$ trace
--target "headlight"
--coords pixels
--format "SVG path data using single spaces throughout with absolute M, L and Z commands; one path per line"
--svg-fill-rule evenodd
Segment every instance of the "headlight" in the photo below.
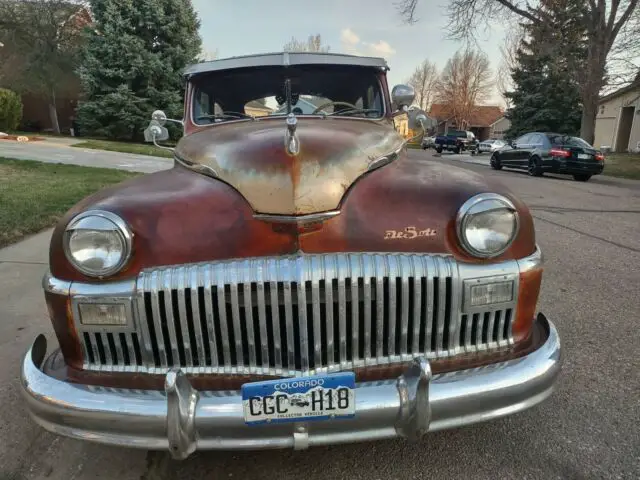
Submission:
M 510 245 L 516 236 L 519 226 L 518 214 L 513 203 L 503 196 L 495 194 L 479 194 L 465 202 L 458 213 L 457 220 L 457 231 L 462 247 L 473 256 L 484 258 L 494 257 L 504 252 Z
M 68 260 L 83 274 L 94 277 L 104 277 L 115 274 L 123 268 L 129 259 L 132 245 L 132 234 L 125 222 L 118 216 L 110 212 L 94 210 L 85 212 L 75 217 L 67 226 L 64 237 L 64 250 Z

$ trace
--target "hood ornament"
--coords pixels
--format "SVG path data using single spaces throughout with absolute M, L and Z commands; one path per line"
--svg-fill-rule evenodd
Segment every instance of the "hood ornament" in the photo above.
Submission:
M 285 147 L 288 154 L 294 156 L 298 155 L 300 151 L 300 143 L 298 138 L 296 134 L 297 122 L 298 122 L 296 117 L 294 113 L 289 113 L 286 120 L 287 127 L 287 131 L 285 135 Z

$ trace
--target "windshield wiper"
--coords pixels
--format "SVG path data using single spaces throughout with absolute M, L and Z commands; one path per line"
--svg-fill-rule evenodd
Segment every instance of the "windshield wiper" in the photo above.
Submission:
M 344 115 L 348 116 L 353 115 L 373 113 L 379 113 L 379 109 L 373 109 L 357 108 L 355 109 L 348 109 L 344 110 L 336 111 L 332 113 L 325 114 L 325 116 L 331 116 Z
M 195 120 L 205 120 L 210 119 L 216 120 L 221 119 L 219 120 L 240 119 L 256 119 L 253 116 L 246 114 L 238 112 L 224 112 L 221 114 L 209 114 L 197 116 Z

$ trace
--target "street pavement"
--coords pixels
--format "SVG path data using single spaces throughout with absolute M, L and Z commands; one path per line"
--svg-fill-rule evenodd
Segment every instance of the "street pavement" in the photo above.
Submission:
M 640 289 L 640 183 L 600 176 L 585 184 L 551 174 L 537 179 L 515 171 L 497 171 L 448 156 L 434 158 L 430 152 L 410 151 L 410 162 L 439 162 L 480 172 L 503 182 L 529 205 L 535 220 L 538 242 L 545 253 L 546 265 L 539 307 L 559 328 L 566 361 L 555 394 L 543 404 L 531 410 L 503 419 L 455 430 L 431 434 L 416 444 L 395 440 L 310 449 L 306 451 L 228 452 L 199 452 L 184 462 L 173 462 L 166 453 L 120 449 L 60 438 L 44 432 L 28 418 L 18 392 L 18 375 L 21 356 L 37 333 L 45 332 L 53 344 L 53 338 L 39 282 L 46 268 L 49 231 L 0 251 L 0 471 L 0 479 L 142 479 L 324 479 L 559 479 L 640 478 L 640 334 Z
M 41 161 L 49 163 L 62 163 L 93 167 L 112 168 L 147 173 L 173 167 L 173 160 L 166 158 L 90 149 L 72 147 L 73 141 L 62 141 L 58 139 L 46 139 L 41 141 L 22 143 L 10 141 L 0 141 L 0 157 Z

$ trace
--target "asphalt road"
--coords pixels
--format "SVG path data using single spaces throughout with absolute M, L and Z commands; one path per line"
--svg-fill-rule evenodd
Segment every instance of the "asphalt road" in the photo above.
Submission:
M 434 160 L 429 152 L 411 151 L 412 162 L 438 161 L 497 177 L 528 203 L 536 220 L 537 239 L 547 259 L 539 308 L 557 325 L 564 345 L 565 363 L 556 392 L 547 402 L 529 411 L 498 421 L 430 435 L 416 445 L 399 440 L 312 449 L 307 451 L 231 452 L 200 452 L 184 462 L 172 462 L 166 454 L 105 447 L 59 438 L 43 432 L 28 419 L 19 396 L 17 375 L 21 355 L 38 332 L 52 334 L 40 288 L 40 279 L 46 267 L 48 232 L 0 252 L 0 462 L 0 479 L 207 479 L 231 478 L 270 479 L 418 479 L 425 478 L 516 479 L 547 479 L 640 478 L 640 300 L 640 183 L 598 176 L 586 184 L 559 177 L 532 178 L 517 172 L 494 172 L 485 166 L 460 162 L 450 155 Z

